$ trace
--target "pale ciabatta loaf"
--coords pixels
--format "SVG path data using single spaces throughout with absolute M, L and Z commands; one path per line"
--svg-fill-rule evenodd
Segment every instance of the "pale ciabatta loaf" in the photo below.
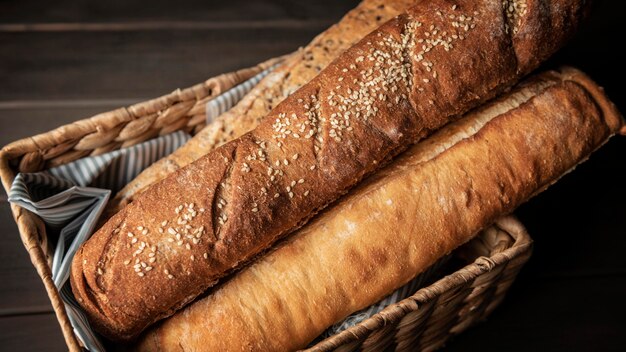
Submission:
M 290 351 L 304 347 L 329 326 L 353 312 L 369 306 L 407 282 L 441 257 L 472 238 L 478 231 L 552 183 L 583 160 L 619 129 L 622 123 L 619 114 L 597 86 L 580 72 L 572 69 L 540 75 L 512 93 L 445 127 L 434 135 L 414 146 L 387 167 L 379 172 L 280 245 L 277 249 L 243 270 L 204 298 L 192 304 L 143 336 L 139 345 L 141 351 Z
M 284 100 L 252 131 L 218 148 L 151 187 L 114 216 L 79 249 L 73 262 L 71 278 L 74 294 L 97 330 L 114 339 L 130 339 L 152 323 L 173 313 L 202 293 L 220 278 L 267 248 L 276 240 L 296 228 L 392 157 L 459 115 L 508 88 L 559 47 L 572 33 L 584 11 L 584 0 L 536 0 L 523 2 L 524 6 L 509 6 L 507 2 L 484 0 L 444 1 L 423 1 L 382 26 L 349 49 L 311 81 Z
M 265 78 L 236 105 L 207 126 L 182 147 L 175 152 L 152 165 L 141 173 L 132 181 L 116 194 L 106 207 L 107 219 L 133 200 L 135 196 L 156 182 L 164 178 L 176 170 L 196 160 L 213 149 L 254 129 L 270 110 L 290 94 L 312 79 L 333 60 L 340 54 L 383 23 L 397 15 L 419 0 L 364 0 L 355 8 L 349 12 L 337 23 L 316 37 L 305 47 L 294 54 Z

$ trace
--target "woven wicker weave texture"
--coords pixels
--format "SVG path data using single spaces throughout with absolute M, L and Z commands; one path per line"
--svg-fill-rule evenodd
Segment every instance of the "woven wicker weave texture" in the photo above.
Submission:
M 532 252 L 532 241 L 521 224 L 513 217 L 504 217 L 467 244 L 455 252 L 454 256 L 461 258 L 468 265 L 418 291 L 412 296 L 387 308 L 378 314 L 347 330 L 323 341 L 312 347 L 309 351 L 422 351 L 431 351 L 442 347 L 449 338 L 460 333 L 476 323 L 485 319 L 500 303 L 523 265 L 527 262 Z
M 514 218 L 504 218 L 465 247 L 464 254 L 469 265 L 419 291 L 413 296 L 387 308 L 382 312 L 356 326 L 315 345 L 311 351 L 369 351 L 396 350 L 400 351 L 433 350 L 442 347 L 448 339 L 486 317 L 501 301 L 508 288 L 531 253 L 531 241 L 522 226 Z M 265 62 L 255 67 L 217 76 L 197 85 L 145 102 L 103 113 L 45 133 L 11 143 L 0 150 L 0 177 L 7 192 L 17 172 L 33 172 L 72 161 L 88 155 L 94 155 L 136 144 L 156 136 L 182 130 L 195 134 L 205 125 L 205 103 L 218 94 L 274 64 L 279 58 Z M 42 219 L 24 209 L 12 204 L 12 211 L 25 246 L 48 294 L 70 351 L 80 351 L 80 345 L 74 334 L 58 292 L 51 278 L 51 251 Z
M 247 79 L 278 62 L 283 58 L 274 58 L 253 67 L 217 76 L 188 88 L 176 90 L 169 94 L 130 106 L 102 113 L 87 119 L 81 120 L 49 132 L 14 142 L 4 147 L 2 152 L 11 163 L 18 163 L 17 171 L 22 172 L 33 172 L 67 163 L 85 156 L 101 154 L 113 150 L 133 145 L 154 137 L 180 130 L 195 133 L 205 126 L 205 103 L 222 92 Z
M 142 142 L 153 137 L 180 130 L 195 133 L 205 125 L 205 105 L 207 101 L 269 67 L 282 58 L 274 58 L 253 67 L 213 77 L 201 83 L 185 89 L 178 89 L 171 93 L 145 102 L 107 112 L 63 126 L 49 132 L 16 141 L 0 149 L 0 176 L 4 188 L 8 192 L 15 177 L 18 172 L 34 172 L 58 165 L 64 164 L 88 155 L 96 155 Z M 57 289 L 52 280 L 51 273 L 52 248 L 48 242 L 44 223 L 39 217 L 18 206 L 11 204 L 12 214 L 17 224 L 21 239 L 39 276 L 42 280 L 70 351 L 80 351 L 80 346 L 74 334 Z

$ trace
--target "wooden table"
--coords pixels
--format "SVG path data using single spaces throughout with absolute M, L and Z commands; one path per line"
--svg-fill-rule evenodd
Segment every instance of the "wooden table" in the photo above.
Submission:
M 44 3 L 33 0 L 0 2 L 0 146 L 19 138 L 33 135 L 90 115 L 157 96 L 179 87 L 186 87 L 216 74 L 255 64 L 266 58 L 286 53 L 306 43 L 355 5 L 356 1 L 297 1 L 278 0 L 176 1 L 153 0 L 141 6 L 122 0 L 99 2 L 58 1 L 54 6 L 42 7 Z M 524 205 L 517 212 L 536 241 L 534 256 L 511 289 L 509 296 L 487 321 L 449 343 L 449 350 L 515 351 L 540 350 L 588 351 L 624 350 L 626 339 L 626 138 L 614 138 L 588 161 L 543 194 Z M 0 204 L 0 350 L 63 351 L 65 347 L 48 299 L 21 243 L 5 195 L 2 191 Z M 626 111 L 625 54 L 616 47 L 625 41 L 624 2 L 599 0 L 594 16 L 576 39 L 545 66 L 549 68 L 567 64 L 582 68 L 603 85 L 622 111 Z

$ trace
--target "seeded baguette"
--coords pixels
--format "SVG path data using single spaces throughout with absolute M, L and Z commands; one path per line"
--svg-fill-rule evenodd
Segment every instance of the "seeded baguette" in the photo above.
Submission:
M 369 306 L 403 285 L 441 257 L 472 238 L 478 231 L 552 183 L 584 159 L 618 130 L 621 123 L 619 114 L 597 86 L 583 74 L 572 69 L 540 75 L 513 92 L 444 128 L 428 139 L 412 147 L 390 165 L 368 179 L 338 203 L 321 214 L 270 253 L 239 273 L 208 296 L 192 304 L 143 336 L 139 345 L 140 351 L 168 351 L 178 349 L 186 351 L 289 351 L 302 348 L 331 325 L 353 312 Z M 511 226 L 501 220 L 501 226 Z
M 172 314 L 212 286 L 217 280 L 270 247 L 272 243 L 303 224 L 317 212 L 400 152 L 458 116 L 509 88 L 559 47 L 572 33 L 585 11 L 584 0 L 534 0 L 521 7 L 493 0 L 451 2 L 442 0 L 422 2 L 381 26 L 343 54 L 310 82 L 285 99 L 252 131 L 216 149 L 152 187 L 114 216 L 81 247 L 74 258 L 71 277 L 74 293 L 96 329 L 112 339 L 130 339 L 151 324 Z
M 315 38 L 306 47 L 294 54 L 265 78 L 254 88 L 234 107 L 220 116 L 175 152 L 153 164 L 117 193 L 107 206 L 106 217 L 110 217 L 129 203 L 140 193 L 156 182 L 164 178 L 176 170 L 189 164 L 215 148 L 244 134 L 255 128 L 271 109 L 293 92 L 308 82 L 345 50 L 383 23 L 397 15 L 419 0 L 364 0 L 357 7 L 346 14 L 343 19 Z

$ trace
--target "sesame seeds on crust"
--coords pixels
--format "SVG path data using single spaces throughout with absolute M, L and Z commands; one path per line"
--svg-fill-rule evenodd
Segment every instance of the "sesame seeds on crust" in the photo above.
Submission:
M 502 0 L 502 5 L 506 14 L 507 22 L 505 22 L 505 31 L 508 33 L 516 34 L 521 26 L 522 17 L 527 13 L 527 5 L 526 0 Z
M 174 207 L 174 213 L 175 215 L 173 219 L 166 219 L 158 223 L 158 229 L 159 235 L 163 238 L 154 240 L 150 238 L 148 226 L 143 225 L 137 226 L 135 230 L 140 233 L 127 232 L 127 239 L 126 247 L 133 250 L 131 257 L 123 260 L 123 265 L 128 266 L 133 263 L 131 268 L 134 273 L 141 278 L 148 277 L 148 273 L 154 270 L 159 263 L 159 258 L 162 258 L 161 250 L 167 250 L 169 246 L 176 246 L 192 251 L 193 247 L 202 243 L 203 237 L 206 233 L 204 225 L 196 225 L 194 220 L 199 214 L 205 212 L 205 208 L 196 208 L 194 203 L 185 203 Z M 167 268 L 159 271 L 169 279 L 174 279 L 173 275 Z M 102 271 L 98 269 L 98 274 L 102 276 Z M 193 253 L 189 258 L 195 260 Z M 207 255 L 204 259 L 208 259 Z
M 273 121 L 271 137 L 264 140 L 255 140 L 252 148 L 246 149 L 245 156 L 236 159 L 224 157 L 224 161 L 238 172 L 262 179 L 256 192 L 251 192 L 243 210 L 255 217 L 265 216 L 270 203 L 308 197 L 312 191 L 307 184 L 306 173 L 316 170 L 316 163 L 311 163 L 310 153 L 305 155 L 292 146 L 304 143 L 313 143 L 314 153 L 319 153 L 327 139 L 340 144 L 348 142 L 354 135 L 356 127 L 378 117 L 382 108 L 388 108 L 409 100 L 409 94 L 418 94 L 425 91 L 425 87 L 437 83 L 439 78 L 436 60 L 430 54 L 436 51 L 445 52 L 453 50 L 457 41 L 465 40 L 477 23 L 478 13 L 466 14 L 455 4 L 448 8 L 435 11 L 438 18 L 435 24 L 426 25 L 416 18 L 408 18 L 398 34 L 379 32 L 377 36 L 371 36 L 368 43 L 351 59 L 343 62 L 329 89 L 324 91 L 322 102 L 318 92 L 302 95 L 292 103 L 299 106 L 295 111 L 278 110 L 272 117 Z M 160 245 L 178 247 L 194 253 L 186 254 L 192 262 L 200 256 L 192 250 L 194 246 L 203 245 L 205 229 L 194 221 L 200 210 L 192 203 L 183 203 L 174 208 L 175 218 L 163 219 L 153 231 L 163 238 Z M 160 272 L 166 275 L 163 269 L 152 271 L 152 267 L 159 264 L 160 257 L 150 244 L 150 231 L 146 225 L 140 225 L 128 232 L 128 244 L 133 250 L 132 258 L 141 258 L 132 268 L 143 278 L 150 272 Z M 221 184 L 224 192 L 217 192 L 214 207 L 216 227 L 223 226 L 229 221 L 230 213 L 240 210 L 227 208 L 229 196 L 234 191 Z M 425 99 L 424 103 L 435 104 L 434 99 Z

